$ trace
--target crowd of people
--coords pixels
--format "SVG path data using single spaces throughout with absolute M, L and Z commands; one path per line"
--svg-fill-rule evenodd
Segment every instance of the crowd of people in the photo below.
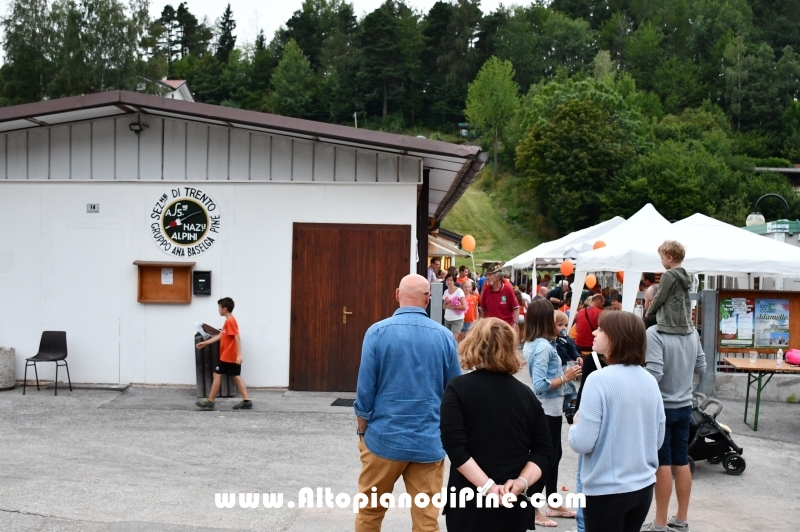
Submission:
M 645 316 L 618 311 L 622 300 L 610 292 L 585 293 L 571 332 L 567 330 L 570 295 L 569 281 L 561 279 L 556 285 L 512 286 L 498 264 L 490 264 L 479 279 L 465 267 L 439 275 L 437 259 L 432 260 L 427 278 L 411 274 L 402 280 L 395 294 L 401 307 L 391 317 L 373 325 L 365 335 L 355 403 L 362 466 L 358 491 L 379 501 L 401 476 L 415 504 L 411 506 L 412 530 L 438 530 L 438 507 L 418 502 L 442 497 L 448 530 L 463 532 L 524 531 L 540 526 L 558 526 L 550 517 L 575 519 L 578 530 L 631 532 L 668 530 L 688 532 L 688 507 L 692 481 L 687 460 L 693 374 L 705 371 L 705 358 L 691 320 L 687 275 L 681 266 L 685 252 L 679 243 L 667 241 L 658 249 L 665 271 L 658 286 L 650 274 L 644 276 Z M 559 464 L 563 457 L 577 460 L 576 492 L 585 494 L 585 507 L 567 508 L 557 498 Z M 363 507 L 356 516 L 355 531 L 379 531 L 388 504 Z M 432 282 L 444 281 L 444 327 L 428 318 Z M 562 452 L 563 417 L 570 425 L 567 441 L 576 455 Z M 678 514 L 666 519 L 674 481 L 678 502 Z M 525 367 L 530 375 L 530 387 L 514 376 Z M 444 484 L 444 455 L 451 459 L 450 477 Z M 643 524 L 655 495 L 654 522 Z M 531 501 L 540 493 L 548 503 L 536 509 Z

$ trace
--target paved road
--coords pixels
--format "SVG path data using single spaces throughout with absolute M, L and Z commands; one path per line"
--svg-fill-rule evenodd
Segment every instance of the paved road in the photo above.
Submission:
M 282 492 L 294 502 L 301 487 L 329 487 L 335 493 L 354 493 L 359 469 L 354 420 L 351 408 L 331 407 L 332 396 L 284 394 L 282 390 L 253 391 L 254 412 L 232 412 L 233 399 L 222 399 L 219 412 L 194 411 L 192 390 L 185 388 L 133 387 L 124 392 L 88 390 L 63 391 L 55 398 L 51 390 L 31 391 L 24 398 L 20 389 L 0 393 L 0 531 L 161 531 L 254 530 L 303 532 L 352 530 L 353 511 L 339 508 L 281 509 L 217 509 L 214 498 L 217 492 Z M 763 403 L 760 432 L 739 428 L 742 404 L 726 400 L 726 410 L 719 418 L 733 427 L 735 442 L 744 447 L 748 470 L 740 477 L 727 476 L 721 467 L 700 462 L 696 473 L 690 517 L 693 531 L 793 531 L 800 520 L 800 503 L 795 495 L 800 468 L 800 405 Z M 410 531 L 408 510 L 395 509 L 388 512 L 384 531 Z M 566 449 L 559 483 L 574 488 L 576 456 Z M 557 531 L 574 531 L 573 520 L 560 520 Z M 394 492 L 404 492 L 400 481 Z

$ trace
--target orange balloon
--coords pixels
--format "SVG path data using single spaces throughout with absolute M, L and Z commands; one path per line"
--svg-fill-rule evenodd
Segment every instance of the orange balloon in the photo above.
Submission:
M 561 273 L 566 277 L 566 276 L 570 276 L 573 272 L 574 271 L 574 267 L 573 263 L 569 260 L 566 260 L 561 263 L 560 268 Z
M 606 243 L 600 240 L 599 240 L 595 242 L 593 246 L 593 249 L 598 249 L 606 246 Z
M 468 252 L 472 252 L 475 248 L 476 242 L 473 236 L 469 235 L 462 236 L 461 244 L 463 249 Z
M 624 271 L 618 271 L 620 272 L 616 272 L 616 279 L 617 277 L 618 282 L 623 283 L 624 281 Z
M 592 274 L 588 274 L 590 275 L 587 275 L 585 281 L 585 285 L 590 289 L 594 288 L 597 282 L 596 276 Z

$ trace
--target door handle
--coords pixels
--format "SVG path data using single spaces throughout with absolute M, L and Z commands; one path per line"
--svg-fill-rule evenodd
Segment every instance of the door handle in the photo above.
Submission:
M 347 311 L 347 307 L 343 307 L 343 323 L 346 324 L 347 316 L 348 315 L 352 315 L 353 313 L 354 312 L 349 312 Z

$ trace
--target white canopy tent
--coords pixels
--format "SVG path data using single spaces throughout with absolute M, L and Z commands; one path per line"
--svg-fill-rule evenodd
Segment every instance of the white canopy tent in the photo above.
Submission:
M 604 234 L 623 223 L 625 219 L 618 216 L 611 219 L 588 228 L 573 232 L 556 240 L 545 242 L 531 249 L 508 261 L 504 264 L 504 268 L 523 269 L 535 268 L 537 264 L 537 260 L 544 258 L 562 260 L 564 255 L 560 255 L 561 251 L 574 242 L 581 242 L 595 238 L 598 235 Z
M 695 214 L 668 226 L 654 228 L 638 238 L 584 253 L 578 256 L 573 293 L 572 308 L 576 308 L 580 300 L 580 289 L 583 285 L 587 274 L 593 271 L 624 271 L 628 283 L 623 283 L 623 310 L 632 311 L 642 272 L 664 272 L 657 249 L 664 240 L 678 240 L 686 249 L 686 257 L 682 264 L 688 273 L 702 273 L 733 276 L 753 275 L 796 277 L 800 274 L 800 248 L 778 242 L 700 214 Z
M 671 225 L 649 202 L 628 219 L 605 232 L 598 235 L 592 235 L 587 238 L 574 241 L 559 251 L 561 257 L 577 258 L 582 253 L 592 251 L 594 245 L 598 240 L 602 241 L 608 246 L 631 241 L 655 231 L 659 231 Z M 592 271 L 601 271 L 596 269 Z

